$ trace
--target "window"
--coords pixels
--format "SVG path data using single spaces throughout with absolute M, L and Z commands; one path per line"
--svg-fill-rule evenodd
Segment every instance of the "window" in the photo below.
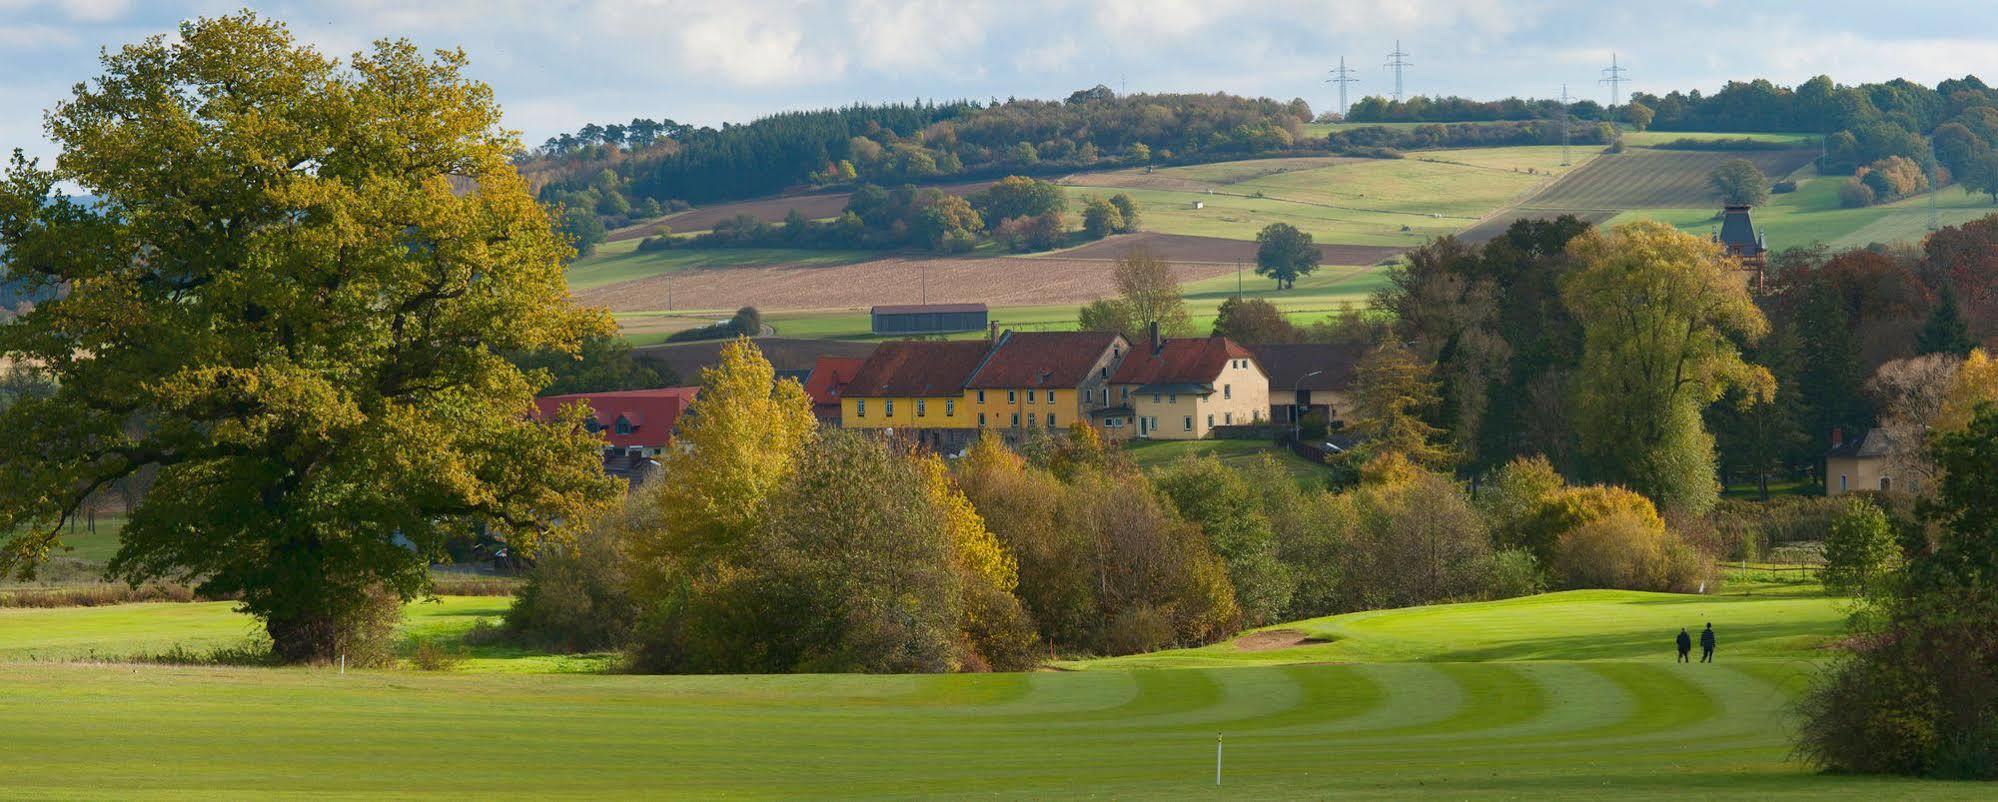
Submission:
M 1130 395 L 1130 388 L 1128 386 L 1120 388 L 1120 397 L 1124 400 L 1128 400 Z
M 855 399 L 855 409 L 856 417 L 863 418 L 866 416 L 866 412 L 865 399 Z
M 950 417 L 955 415 L 955 401 L 951 399 L 946 399 L 945 416 Z
M 1016 412 L 1011 414 L 1011 426 L 1017 429 L 1020 425 L 1020 414 Z
M 987 423 L 987 417 L 985 413 L 982 412 L 978 414 L 977 422 L 980 428 L 986 427 Z
M 1121 346 L 1113 346 L 1112 355 L 1114 359 L 1121 357 Z
M 915 409 L 916 417 L 926 417 L 926 401 L 922 399 L 918 399 L 915 403 Z
M 1159 428 L 1156 416 L 1147 416 L 1147 425 L 1150 430 L 1155 431 Z
M 1173 394 L 1168 394 L 1168 403 L 1177 404 L 1177 393 Z
M 1883 476 L 1880 480 L 1880 491 L 1884 493 L 1891 490 L 1891 478 Z
M 1046 391 L 1046 402 L 1052 404 L 1056 402 L 1056 391 L 1051 389 Z
M 1016 391 L 1008 390 L 1007 393 L 1007 403 L 1016 403 L 1017 397 Z
M 1121 428 L 1122 424 L 1121 419 L 1114 417 L 1104 419 L 1104 424 L 1105 428 Z
M 1194 417 L 1189 415 L 1183 418 L 1183 429 L 1186 431 L 1193 431 L 1194 427 Z
M 892 417 L 894 413 L 893 399 L 884 400 L 884 414 L 888 416 Z
M 1037 426 L 1037 413 L 1027 413 L 1027 424 L 1029 428 Z
M 976 394 L 976 399 L 978 403 L 983 404 L 986 400 L 984 390 L 978 390 Z
M 1210 428 L 1214 427 L 1214 417 L 1211 413 L 1206 415 L 1206 426 Z
M 1027 393 L 1026 403 L 1031 404 L 1036 403 L 1037 396 L 1033 391 L 1029 390 Z
M 1224 399 L 1228 399 L 1232 398 L 1232 385 L 1224 384 Z
M 1847 476 L 1842 474 L 1839 478 L 1839 486 L 1842 493 L 1848 490 Z
M 618 435 L 627 435 L 632 434 L 635 428 L 627 418 L 621 416 L 614 424 L 614 432 Z
M 1107 367 L 1099 368 L 1099 377 L 1102 378 L 1107 379 Z
M 1226 412 L 1223 417 L 1223 421 L 1225 425 L 1232 425 L 1232 412 Z
M 1046 420 L 1048 428 L 1052 429 L 1057 427 L 1056 416 L 1054 412 L 1049 412 Z
M 1154 393 L 1152 397 L 1152 403 L 1156 404 L 1161 403 L 1162 395 Z

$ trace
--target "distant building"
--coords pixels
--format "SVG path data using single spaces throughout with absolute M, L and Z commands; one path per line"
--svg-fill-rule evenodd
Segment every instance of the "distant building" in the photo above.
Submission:
M 872 332 L 877 335 L 901 336 L 958 333 L 984 330 L 988 327 L 989 313 L 985 304 L 877 305 L 870 310 Z
M 1110 377 L 1115 406 L 1091 412 L 1106 435 L 1118 439 L 1127 436 L 1108 424 L 1108 418 L 1118 418 L 1133 421 L 1137 438 L 1200 439 L 1208 437 L 1216 427 L 1264 424 L 1270 411 L 1269 380 L 1250 351 L 1224 337 L 1160 339 L 1154 325 L 1150 343 L 1137 345 Z
M 837 425 L 840 418 L 840 399 L 850 381 L 855 377 L 866 362 L 866 358 L 820 356 L 803 383 L 804 390 L 813 403 L 814 414 L 820 421 Z
M 1077 422 L 1087 422 L 1094 411 L 1111 406 L 1110 378 L 1131 347 L 1120 334 L 1093 332 L 1006 332 L 998 337 L 992 352 L 966 383 L 964 397 L 977 428 L 1017 433 L 1032 429 L 1059 431 Z
M 1729 253 L 1740 261 L 1744 280 L 1750 289 L 1759 291 L 1762 287 L 1764 271 L 1766 267 L 1768 250 L 1762 232 L 1756 229 L 1753 223 L 1750 206 L 1743 204 L 1728 204 L 1724 208 L 1721 227 L 1715 236 L 1715 241 L 1723 245 Z
M 939 451 L 952 450 L 968 445 L 976 432 L 974 415 L 962 403 L 964 386 L 989 354 L 992 344 L 985 339 L 950 341 L 902 341 L 882 343 L 846 384 L 839 398 L 841 427 L 852 429 L 890 429 Z
M 1883 429 L 1875 428 L 1852 440 L 1844 439 L 1840 430 L 1833 430 L 1832 446 L 1826 454 L 1826 495 L 1835 496 L 1857 491 L 1893 492 L 1898 491 L 1917 492 L 1915 477 L 1897 477 L 1900 458 L 1907 450 Z
M 657 464 L 656 459 L 671 442 L 678 421 L 691 405 L 699 392 L 697 386 L 644 390 L 547 396 L 536 399 L 536 417 L 545 420 L 555 417 L 562 408 L 587 402 L 593 414 L 587 424 L 589 430 L 604 437 L 604 459 L 606 472 L 636 484 L 643 482 Z
M 1355 344 L 1284 343 L 1246 346 L 1269 379 L 1270 420 L 1286 425 L 1294 423 L 1313 413 L 1321 414 L 1329 424 L 1340 419 L 1352 409 L 1347 394 L 1352 383 L 1356 366 L 1367 350 L 1367 346 Z

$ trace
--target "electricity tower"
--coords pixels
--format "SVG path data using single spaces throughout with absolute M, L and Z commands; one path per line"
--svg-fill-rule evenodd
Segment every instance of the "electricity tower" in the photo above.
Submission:
M 1398 101 L 1404 100 L 1404 91 L 1403 72 L 1406 67 L 1415 66 L 1406 59 L 1410 54 L 1402 50 L 1398 39 L 1396 41 L 1394 50 L 1388 55 L 1388 60 L 1384 66 L 1394 69 L 1394 83 L 1393 100 Z
M 1627 70 L 1618 64 L 1617 56 L 1613 51 L 1612 58 L 1612 65 L 1601 70 L 1603 76 L 1598 82 L 1607 85 L 1610 89 L 1610 120 L 1613 125 L 1616 121 L 1616 107 L 1621 103 L 1621 86 L 1631 80 L 1626 77 Z
M 1326 79 L 1325 83 L 1335 83 L 1338 87 L 1338 113 L 1343 117 L 1346 113 L 1348 108 L 1347 85 L 1356 83 L 1358 79 L 1354 77 L 1355 71 L 1347 66 L 1345 58 L 1341 55 L 1338 68 L 1331 70 L 1331 78 Z

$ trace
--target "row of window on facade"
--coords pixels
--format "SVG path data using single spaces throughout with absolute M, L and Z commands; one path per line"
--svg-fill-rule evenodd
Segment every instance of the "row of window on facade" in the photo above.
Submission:
M 855 399 L 855 414 L 857 418 L 866 418 L 866 399 Z M 926 400 L 918 399 L 915 403 L 915 416 L 919 418 L 926 417 Z M 1041 426 L 1039 413 L 1026 413 L 1027 427 Z M 1050 428 L 1056 428 L 1058 424 L 1056 412 L 1050 411 L 1045 415 L 1045 425 Z M 883 415 L 892 417 L 894 413 L 894 399 L 885 399 L 883 403 Z M 944 415 L 950 417 L 955 415 L 955 399 L 946 399 Z M 1011 414 L 1011 426 L 1018 429 L 1021 425 L 1021 413 L 1016 412 Z M 988 415 L 982 412 L 978 414 L 977 425 L 982 428 L 988 425 Z M 1048 392 L 1052 404 L 1053 390 Z
M 1119 417 L 1107 417 L 1103 423 L 1104 427 L 1110 429 L 1119 429 L 1125 425 L 1124 419 Z M 1148 431 L 1158 431 L 1159 427 L 1156 416 L 1146 416 L 1142 419 Z M 1191 416 L 1183 416 L 1183 431 L 1193 431 L 1195 418 Z M 1221 425 L 1233 425 L 1233 412 L 1227 412 L 1222 415 Z M 1206 424 L 1210 428 L 1216 425 L 1216 416 L 1210 413 L 1206 415 Z

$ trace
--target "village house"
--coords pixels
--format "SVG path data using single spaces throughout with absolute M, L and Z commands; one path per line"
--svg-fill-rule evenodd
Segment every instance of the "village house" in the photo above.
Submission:
M 1906 449 L 1883 429 L 1873 428 L 1856 438 L 1846 439 L 1841 430 L 1833 430 L 1832 445 L 1825 458 L 1826 496 L 1836 496 L 1858 491 L 1890 492 L 1894 491 L 1919 492 L 1914 476 L 1897 476 Z
M 822 423 L 839 425 L 841 412 L 840 399 L 848 385 L 866 362 L 865 358 L 832 356 L 819 356 L 803 383 L 803 389 L 812 402 L 814 415 Z
M 679 420 L 696 398 L 699 387 L 676 387 L 656 389 L 544 396 L 536 399 L 536 419 L 551 420 L 564 408 L 581 403 L 587 404 L 593 413 L 586 426 L 605 439 L 603 453 L 606 472 L 635 484 L 642 483 L 657 466 L 657 459 L 670 444 Z
M 840 395 L 840 425 L 849 429 L 892 430 L 939 450 L 954 450 L 969 444 L 975 430 L 976 417 L 962 402 L 966 383 L 984 362 L 992 343 L 982 340 L 930 342 L 919 341 L 882 343 L 857 371 Z
M 1114 405 L 1093 411 L 1093 419 L 1106 438 L 1202 439 L 1219 427 L 1265 423 L 1270 412 L 1269 380 L 1249 350 L 1224 337 L 1160 339 L 1154 326 L 1150 343 L 1127 356 L 1110 379 Z
M 1057 430 L 1078 422 L 1087 422 L 1092 411 L 1110 405 L 1109 380 L 1130 347 L 1119 334 L 1091 332 L 1007 332 L 999 336 L 992 350 L 965 385 L 964 400 L 972 415 L 970 423 L 979 429 L 1027 430 L 1036 429 Z
M 1348 395 L 1357 365 L 1365 353 L 1368 346 L 1357 344 L 1282 343 L 1245 346 L 1268 377 L 1271 421 L 1291 427 L 1313 413 L 1322 416 L 1328 424 L 1340 421 L 1353 410 Z

